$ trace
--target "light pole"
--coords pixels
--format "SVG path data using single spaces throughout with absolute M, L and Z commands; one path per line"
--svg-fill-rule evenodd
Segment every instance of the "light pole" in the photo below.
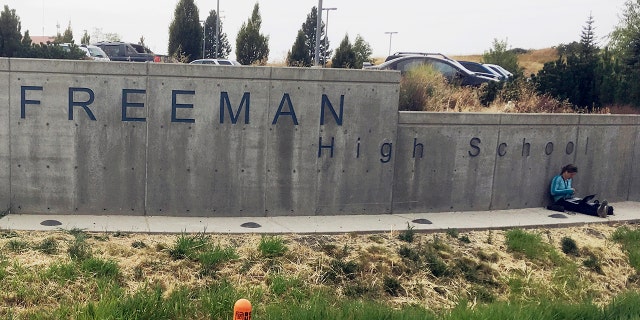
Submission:
M 203 59 L 207 57 L 205 57 L 205 53 L 206 35 L 206 20 L 200 20 L 201 24 L 202 22 L 203 32 L 202 49 L 202 57 Z
M 319 56 L 320 38 L 321 34 L 320 32 L 322 17 L 322 0 L 318 0 L 318 11 L 316 23 L 316 37 L 314 53 L 314 66 L 317 67 L 319 66 Z
M 389 34 L 389 54 L 387 55 L 391 55 L 391 46 L 392 36 L 393 34 L 397 34 L 399 32 L 385 32 L 385 34 Z
M 334 7 L 330 8 L 324 8 L 321 10 L 327 11 L 327 20 L 325 32 L 324 45 L 324 49 L 322 53 L 323 59 L 323 67 L 327 66 L 326 65 L 326 58 L 325 54 L 328 48 L 327 47 L 328 30 L 329 18 L 329 11 L 336 10 L 338 9 Z
M 216 34 L 215 45 L 214 58 L 218 58 L 219 47 L 220 31 L 220 17 L 219 4 L 219 0 L 217 0 L 216 17 Z

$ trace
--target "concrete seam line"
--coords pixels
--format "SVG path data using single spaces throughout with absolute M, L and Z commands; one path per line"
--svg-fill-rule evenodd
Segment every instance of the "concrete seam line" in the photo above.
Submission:
M 491 195 L 490 197 L 488 210 L 492 210 L 494 192 L 495 188 L 495 183 L 497 166 L 498 158 L 499 157 L 498 152 L 494 152 L 494 157 L 493 172 L 492 176 Z M 503 115 L 499 115 L 497 136 L 496 145 L 494 150 L 498 150 L 498 148 L 500 145 L 500 140 L 502 125 L 502 121 Z
M 11 138 L 12 136 L 12 125 L 11 108 L 9 107 L 7 110 L 7 114 L 9 145 L 9 208 L 11 208 L 13 204 L 12 176 L 13 159 Z M 12 58 L 8 58 L 7 84 L 11 85 L 11 66 Z M 8 101 L 9 106 L 11 106 L 12 99 L 11 94 L 12 90 L 8 90 L 7 99 L 8 97 Z
M 143 208 L 143 216 L 147 217 L 148 193 L 148 188 L 149 183 L 148 174 L 148 168 L 149 164 L 148 160 L 149 150 L 149 122 L 145 120 L 145 157 L 144 161 L 145 165 L 144 178 L 144 185 Z M 149 64 L 147 61 L 146 66 L 146 73 L 145 77 L 146 87 L 147 91 L 150 88 L 149 83 L 150 79 L 149 72 Z M 146 117 L 148 120 L 150 115 L 149 112 L 149 92 L 145 96 L 145 106 L 147 106 L 146 110 Z

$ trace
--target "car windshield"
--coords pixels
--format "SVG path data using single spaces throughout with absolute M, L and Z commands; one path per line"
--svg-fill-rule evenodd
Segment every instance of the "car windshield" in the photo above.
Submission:
M 92 57 L 106 57 L 106 53 L 99 48 L 95 47 L 88 47 L 87 49 Z

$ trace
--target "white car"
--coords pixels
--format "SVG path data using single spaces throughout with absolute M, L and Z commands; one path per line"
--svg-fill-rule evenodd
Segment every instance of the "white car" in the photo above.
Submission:
M 107 54 L 99 47 L 94 45 L 80 45 L 79 48 L 80 49 L 84 51 L 89 59 L 97 61 L 111 61 Z
M 234 60 L 226 59 L 199 59 L 191 62 L 188 64 L 198 64 L 217 65 L 238 66 L 242 65 L 238 62 Z

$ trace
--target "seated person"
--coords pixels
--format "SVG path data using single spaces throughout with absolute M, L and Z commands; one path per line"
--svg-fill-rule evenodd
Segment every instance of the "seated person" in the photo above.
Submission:
M 601 204 L 597 200 L 591 203 L 578 198 L 573 198 L 575 190 L 572 186 L 572 180 L 578 172 L 578 168 L 572 164 L 568 164 L 562 168 L 561 173 L 552 179 L 550 187 L 550 193 L 553 198 L 554 203 L 546 208 L 556 211 L 562 211 L 567 210 L 600 217 L 604 218 L 608 215 L 613 215 L 613 207 L 609 206 L 605 199 Z

